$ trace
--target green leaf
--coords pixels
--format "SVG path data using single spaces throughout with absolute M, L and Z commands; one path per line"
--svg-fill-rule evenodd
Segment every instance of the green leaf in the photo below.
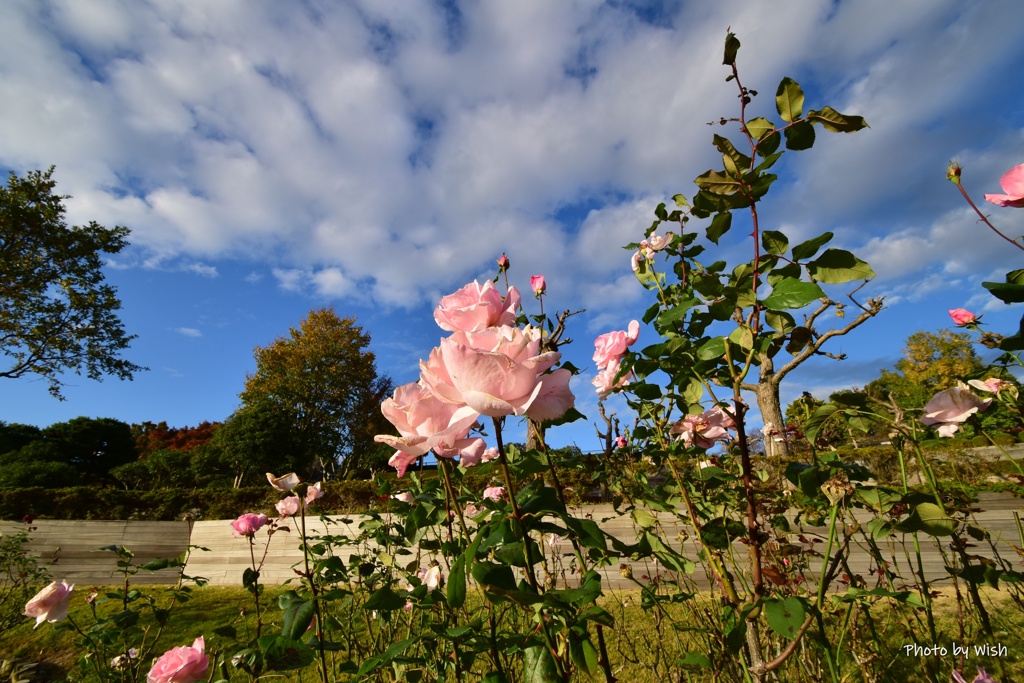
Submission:
M 772 328 L 784 334 L 788 334 L 796 327 L 796 323 L 792 315 L 785 312 L 765 311 L 765 322 Z
M 1002 301 L 1007 304 L 1024 302 L 1024 285 L 1013 283 L 982 282 L 982 286 L 989 290 L 993 295 Z
M 751 330 L 745 326 L 736 328 L 729 334 L 729 340 L 744 350 L 749 351 L 753 345 L 753 334 Z
M 654 528 L 657 524 L 657 519 L 650 511 L 640 508 L 634 508 L 631 513 L 631 517 L 635 524 L 640 527 L 645 529 Z
M 723 63 L 725 65 L 731 66 L 735 64 L 736 55 L 740 46 L 740 42 L 733 32 L 729 31 L 726 36 Z
M 717 150 L 722 153 L 725 158 L 729 159 L 732 163 L 732 167 L 738 171 L 740 169 L 746 170 L 750 168 L 751 161 L 750 157 L 740 153 L 728 139 L 716 134 L 713 137 L 713 143 Z M 729 168 L 728 162 L 725 168 Z
M 684 657 L 676 658 L 676 664 L 681 668 L 690 671 L 697 671 L 701 669 L 710 668 L 712 664 L 711 660 L 704 654 L 693 652 L 687 652 Z
M 934 503 L 922 502 L 914 506 L 909 517 L 898 524 L 897 529 L 906 532 L 913 532 L 920 531 L 932 536 L 949 536 L 955 534 L 957 525 L 956 521 L 950 518 L 940 506 Z
M 466 574 L 465 569 L 466 559 L 466 555 L 460 555 L 453 564 L 451 571 L 447 580 L 446 589 L 448 606 L 454 609 L 459 609 L 464 605 L 466 596 Z
M 812 335 L 810 330 L 803 326 L 796 326 L 790 333 L 788 342 L 786 346 L 787 352 L 793 355 L 800 353 L 812 340 Z
M 866 280 L 874 277 L 875 273 L 867 263 L 857 258 L 850 252 L 838 249 L 828 249 L 818 258 L 807 264 L 809 274 L 818 281 L 830 284 L 838 284 L 856 280 Z
M 290 603 L 284 613 L 282 619 L 282 631 L 281 635 L 287 638 L 298 640 L 301 636 L 305 634 L 311 623 L 315 614 L 315 602 L 311 600 L 298 600 Z
M 839 410 L 838 406 L 830 403 L 826 403 L 815 410 L 811 417 L 807 421 L 804 429 L 807 440 L 811 443 L 815 442 L 818 434 L 827 420 Z
M 833 238 L 833 233 L 829 232 L 825 232 L 817 237 L 813 238 L 795 246 L 792 253 L 793 259 L 798 261 L 813 256 L 818 250 L 822 246 L 828 242 Z
M 783 138 L 782 134 L 778 132 L 773 132 L 758 142 L 756 150 L 757 154 L 763 158 L 765 161 L 754 169 L 759 172 L 771 167 L 781 156 L 783 152 L 777 152 Z
M 815 132 L 812 124 L 805 120 L 792 125 L 785 129 L 784 134 L 786 141 L 786 148 L 795 151 L 800 151 L 809 149 L 813 146 L 815 138 Z
M 767 119 L 763 117 L 758 117 L 747 122 L 746 125 L 747 131 L 755 140 L 759 140 L 767 134 L 774 131 L 774 125 Z
M 729 195 L 733 194 L 740 189 L 740 183 L 738 178 L 734 176 L 730 176 L 721 172 L 710 170 L 697 177 L 694 181 L 701 189 L 716 195 Z
M 789 77 L 785 77 L 779 84 L 776 95 L 776 104 L 777 110 L 780 116 L 785 122 L 790 123 L 800 118 L 803 112 L 804 100 L 804 94 L 800 86 Z
M 293 670 L 305 667 L 312 663 L 316 657 L 314 651 L 300 641 L 283 636 L 269 636 L 259 639 L 259 646 L 263 650 L 267 667 L 271 670 L 278 671 Z
M 389 586 L 384 586 L 370 595 L 363 607 L 365 610 L 376 611 L 392 611 L 404 608 L 406 602 L 406 598 L 396 593 Z
M 801 600 L 795 597 L 789 597 L 782 600 L 770 599 L 764 603 L 764 612 L 770 628 L 781 636 L 790 639 L 795 638 L 805 618 L 805 610 Z
M 732 219 L 732 214 L 728 211 L 716 213 L 706 232 L 707 239 L 717 245 L 720 237 L 730 230 Z
M 821 124 L 823 128 L 829 132 L 835 132 L 852 133 L 862 129 L 868 127 L 866 122 L 863 117 L 857 116 L 849 116 L 841 114 L 830 107 L 826 106 L 819 111 L 812 110 L 808 112 L 807 119 L 812 122 Z
M 763 248 L 771 254 L 782 255 L 786 253 L 789 244 L 787 236 L 781 232 L 777 231 L 766 230 L 761 233 L 761 240 Z
M 793 278 L 786 278 L 776 284 L 769 295 L 762 302 L 764 306 L 770 310 L 781 311 L 789 309 L 800 309 L 814 301 L 824 297 L 824 293 L 817 284 L 803 281 Z
M 725 355 L 725 347 L 726 341 L 724 337 L 714 337 L 703 344 L 697 351 L 697 357 L 701 360 L 713 360 L 721 358 Z
M 643 400 L 654 401 L 660 399 L 662 395 L 661 387 L 655 384 L 641 383 L 633 383 L 629 388 L 637 397 Z
M 523 649 L 523 683 L 561 683 L 562 679 L 559 675 L 554 660 L 546 646 L 539 645 Z

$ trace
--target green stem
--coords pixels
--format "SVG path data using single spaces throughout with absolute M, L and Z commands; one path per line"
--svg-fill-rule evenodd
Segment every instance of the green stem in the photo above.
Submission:
M 309 584 L 314 604 L 314 612 L 317 624 L 317 630 L 318 652 L 320 661 L 321 677 L 322 683 L 328 683 L 326 655 L 324 645 L 324 624 L 322 610 L 315 581 L 309 565 L 309 551 L 306 536 L 305 509 L 306 504 L 304 498 L 300 498 L 300 511 L 301 537 L 305 574 Z

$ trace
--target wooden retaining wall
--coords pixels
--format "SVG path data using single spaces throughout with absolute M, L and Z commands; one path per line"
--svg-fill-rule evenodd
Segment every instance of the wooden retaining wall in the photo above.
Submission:
M 185 522 L 105 521 L 70 521 L 38 520 L 28 548 L 44 562 L 55 561 L 47 568 L 54 579 L 64 578 L 80 586 L 120 583 L 121 578 L 116 569 L 117 556 L 110 552 L 94 552 L 95 548 L 108 545 L 124 545 L 134 552 L 137 565 L 152 559 L 180 556 L 190 543 L 210 550 L 192 550 L 184 573 L 205 578 L 213 585 L 241 585 L 242 574 L 252 561 L 248 539 L 232 535 L 230 520 L 200 521 L 189 524 Z M 298 578 L 294 567 L 302 568 L 299 536 L 294 521 L 287 521 L 290 531 L 279 530 L 269 539 L 263 530 L 257 535 L 252 552 L 258 564 L 262 559 L 261 581 L 270 585 Z M 975 523 L 991 532 L 1002 557 L 1014 563 L 1017 570 L 1024 570 L 1014 547 L 1021 545 L 1013 512 L 1022 512 L 1022 501 L 1007 494 L 982 494 Z M 629 516 L 616 516 L 609 505 L 597 505 L 574 511 L 579 515 L 590 515 L 604 530 L 627 542 L 634 542 L 636 532 Z M 327 529 L 318 519 L 307 520 L 307 533 L 312 536 L 325 533 L 352 538 L 358 535 L 361 515 L 330 518 L 334 521 Z M 948 582 L 945 560 L 930 540 L 922 542 L 923 560 L 928 578 Z M 175 569 L 155 572 L 141 571 L 131 580 L 136 583 L 165 584 L 177 581 Z M 630 563 L 634 576 L 645 583 L 657 574 L 665 576 L 665 570 L 650 560 Z M 873 562 L 863 548 L 853 546 L 850 568 L 867 578 Z M 622 577 L 617 564 L 601 569 L 606 587 L 636 587 Z M 664 513 L 658 515 L 662 538 L 674 539 L 683 526 Z M 566 569 L 572 564 L 571 546 L 560 540 L 551 551 Z M 903 552 L 894 538 L 883 543 L 883 552 L 905 564 Z M 375 550 L 334 543 L 334 553 L 347 563 L 350 553 Z M 687 557 L 697 557 L 693 538 L 672 541 Z M 982 557 L 993 555 L 986 543 L 973 542 L 969 552 Z M 826 527 L 804 527 L 800 530 L 809 538 L 824 538 Z M 576 577 L 559 572 L 557 560 L 552 569 L 559 577 L 558 585 L 573 584 Z M 709 582 L 699 568 L 693 578 L 697 587 L 708 588 Z M 23 525 L 0 521 L 0 532 L 8 533 Z M 745 546 L 735 543 L 733 551 L 740 561 L 746 556 Z M 816 576 L 821 560 L 811 558 L 812 579 Z M 416 558 L 412 555 L 398 559 L 403 566 Z M 824 542 L 812 544 L 815 551 L 824 552 Z M 419 560 L 424 567 L 430 558 L 424 557 Z M 857 517 L 866 521 L 869 517 L 858 512 Z

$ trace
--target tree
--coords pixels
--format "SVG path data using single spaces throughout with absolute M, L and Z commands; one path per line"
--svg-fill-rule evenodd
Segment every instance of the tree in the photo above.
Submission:
M 895 365 L 897 372 L 883 370 L 878 378 L 867 385 L 866 390 L 869 395 L 881 401 L 890 402 L 903 409 L 914 409 L 923 407 L 935 393 L 952 386 L 959 380 L 963 380 L 981 371 L 984 366 L 974 350 L 968 334 L 944 329 L 936 332 L 918 331 L 909 336 L 904 347 L 904 356 Z
M 117 313 L 121 305 L 114 288 L 104 282 L 101 255 L 119 253 L 127 244 L 128 228 L 106 228 L 92 221 L 87 226 L 67 226 L 64 219 L 66 196 L 54 194 L 53 167 L 45 172 L 31 171 L 23 179 L 11 172 L 7 187 L 0 187 L 0 348 L 9 360 L 7 369 L 0 368 L 0 377 L 16 378 L 35 373 L 47 379 L 51 395 L 62 400 L 63 372 L 70 371 L 100 381 L 105 374 L 131 380 L 134 372 L 146 369 L 119 357 L 134 337 L 126 334 Z
M 372 436 L 393 430 L 380 411 L 380 403 L 392 392 L 391 378 L 377 374 L 374 354 L 367 350 L 371 338 L 356 323 L 355 318 L 339 318 L 332 308 L 311 311 L 290 334 L 254 351 L 257 367 L 255 373 L 247 377 L 244 391 L 239 395 L 246 407 L 268 400 L 294 418 L 293 451 L 304 455 L 308 476 L 351 476 L 362 467 L 363 455 L 378 450 Z
M 44 439 L 56 444 L 61 453 L 61 460 L 75 467 L 80 475 L 93 480 L 107 478 L 111 469 L 136 460 L 138 456 L 133 435 L 128 424 L 112 418 L 97 418 L 79 417 L 66 422 L 56 423 L 42 430 Z
M 261 400 L 244 406 L 231 415 L 217 430 L 211 443 L 212 449 L 217 455 L 215 466 L 230 476 L 234 488 L 265 482 L 265 473 L 269 471 L 282 474 L 288 471 L 303 469 L 307 454 L 296 446 L 302 438 L 295 432 L 296 420 L 285 408 L 270 400 Z

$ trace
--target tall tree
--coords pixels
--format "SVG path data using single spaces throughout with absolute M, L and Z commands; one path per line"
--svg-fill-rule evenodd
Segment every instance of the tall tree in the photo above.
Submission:
M 119 357 L 134 337 L 126 334 L 117 313 L 121 306 L 114 288 L 106 283 L 102 271 L 102 255 L 119 253 L 127 244 L 128 228 L 106 228 L 92 221 L 86 226 L 68 226 L 64 220 L 66 196 L 54 194 L 53 166 L 45 172 L 31 171 L 22 178 L 11 172 L 7 187 L 0 186 L 0 349 L 8 360 L 0 370 L 0 377 L 15 378 L 36 373 L 47 380 L 51 395 L 62 399 L 63 373 L 69 371 L 100 381 L 105 374 L 129 380 L 143 368 Z
M 943 329 L 935 332 L 918 331 L 909 336 L 904 347 L 904 356 L 895 365 L 896 372 L 886 370 L 866 387 L 867 393 L 876 399 L 892 403 L 903 409 L 921 408 L 937 392 L 952 386 L 959 380 L 967 378 L 981 371 L 984 366 L 974 350 L 970 337 L 966 333 Z
M 392 430 L 382 415 L 378 406 L 392 391 L 391 379 L 377 374 L 374 354 L 368 350 L 371 337 L 357 325 L 355 318 L 341 318 L 331 309 L 318 309 L 310 312 L 290 334 L 254 351 L 257 367 L 255 373 L 247 377 L 244 391 L 239 396 L 247 407 L 267 400 L 294 416 L 295 447 L 306 455 L 309 476 L 345 477 L 361 469 L 362 455 L 376 451 L 372 436 Z

